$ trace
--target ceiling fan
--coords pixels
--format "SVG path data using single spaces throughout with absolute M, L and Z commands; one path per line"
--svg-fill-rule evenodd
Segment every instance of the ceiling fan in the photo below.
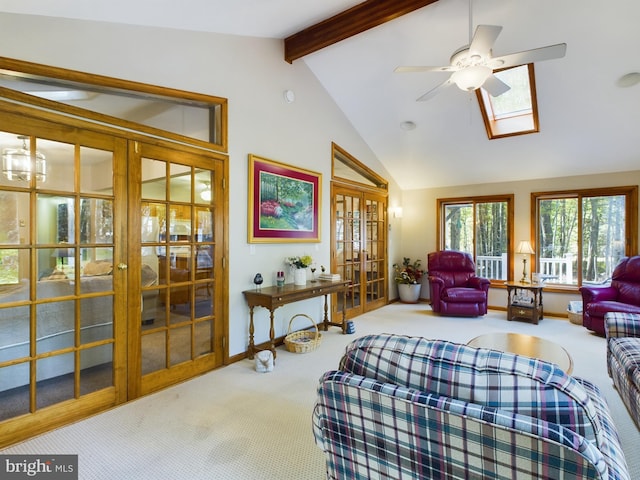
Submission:
M 469 1 L 469 45 L 465 45 L 454 52 L 450 59 L 450 65 L 437 67 L 431 66 L 404 66 L 395 68 L 395 72 L 453 72 L 449 78 L 417 99 L 417 101 L 424 101 L 430 99 L 446 87 L 455 84 L 462 90 L 472 91 L 482 87 L 492 96 L 496 97 L 508 91 L 510 87 L 492 74 L 494 70 L 563 57 L 566 51 L 566 43 L 562 43 L 505 55 L 497 57 L 492 57 L 492 48 L 502 29 L 502 26 L 484 25 L 478 25 L 471 39 L 472 26 L 471 1 Z

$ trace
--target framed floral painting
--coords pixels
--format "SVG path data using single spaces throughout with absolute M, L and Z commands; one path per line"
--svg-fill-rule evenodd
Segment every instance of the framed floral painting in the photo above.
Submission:
M 249 197 L 248 220 L 248 242 L 253 243 L 308 242 L 320 242 L 320 232 L 321 174 L 249 154 Z

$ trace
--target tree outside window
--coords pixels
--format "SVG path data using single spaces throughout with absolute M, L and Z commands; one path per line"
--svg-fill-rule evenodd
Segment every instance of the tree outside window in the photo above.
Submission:
M 0 244 L 7 245 L 17 245 L 20 243 L 19 214 L 19 208 L 20 202 L 25 202 L 29 200 L 25 193 L 9 192 L 0 192 L 0 204 L 2 207 L 0 210 Z M 20 259 L 24 260 L 27 258 L 18 248 L 2 248 L 0 251 L 0 286 L 10 284 L 17 284 L 21 277 L 20 275 L 25 273 L 28 262 L 24 262 L 21 271 Z
M 438 199 L 440 220 L 439 227 L 441 234 L 440 248 L 444 250 L 454 250 L 463 251 L 471 254 L 476 264 L 476 275 L 495 280 L 507 280 L 509 268 L 509 241 L 513 227 L 512 212 L 513 195 L 503 196 L 481 197 L 458 199 Z
M 571 285 L 596 284 L 605 284 L 609 282 L 613 270 L 622 257 L 635 250 L 637 231 L 637 187 L 620 188 L 540 194 L 532 194 L 537 210 L 536 252 L 537 256 L 537 270 L 547 283 Z

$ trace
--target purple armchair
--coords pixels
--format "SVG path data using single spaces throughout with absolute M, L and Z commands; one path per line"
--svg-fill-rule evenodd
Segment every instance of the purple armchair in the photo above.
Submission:
M 442 315 L 463 316 L 480 316 L 487 314 L 487 300 L 490 281 L 485 278 L 477 277 L 475 273 L 475 264 L 470 254 L 462 252 L 445 250 L 428 254 L 428 278 L 431 295 L 431 304 L 433 311 Z
M 640 313 L 640 255 L 632 257 L 624 257 L 616 267 L 613 272 L 610 286 L 600 287 L 582 286 L 580 290 L 583 300 L 583 326 L 600 335 L 605 336 L 604 317 L 607 312 Z

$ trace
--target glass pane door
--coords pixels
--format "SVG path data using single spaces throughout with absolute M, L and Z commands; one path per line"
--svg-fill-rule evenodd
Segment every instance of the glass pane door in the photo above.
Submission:
M 351 281 L 346 300 L 346 313 L 348 318 L 361 314 L 363 311 L 361 291 L 361 278 L 360 255 L 362 249 L 361 226 L 361 200 L 359 194 L 352 195 L 350 192 L 341 190 L 334 195 L 334 220 L 333 224 L 335 241 L 334 246 L 335 272 L 340 274 L 342 279 Z M 341 311 L 343 299 L 341 295 L 337 295 L 338 302 L 337 311 Z
M 109 408 L 222 365 L 225 359 L 224 340 L 227 289 L 222 267 L 226 243 L 224 232 L 227 198 L 223 188 L 227 157 L 213 153 L 197 154 L 188 146 L 172 147 L 158 140 L 152 147 L 90 129 L 95 126 L 61 117 L 54 123 L 8 108 L 0 101 L 0 147 L 4 156 L 0 181 L 0 447 Z
M 364 274 L 366 286 L 366 302 L 365 311 L 369 311 L 386 304 L 387 296 L 386 269 L 386 234 L 387 230 L 386 207 L 386 202 L 384 198 L 365 194 L 365 212 L 366 217 L 364 233 L 365 235 Z
M 3 171 L 0 179 L 0 353 L 0 423 L 26 414 L 52 419 L 70 407 L 59 404 L 69 401 L 106 407 L 116 402 L 117 397 L 113 387 L 122 380 L 115 373 L 123 358 L 116 336 L 117 305 L 124 302 L 118 292 L 119 278 L 114 275 L 114 260 L 121 252 L 114 225 L 124 220 L 116 215 L 114 173 L 117 154 L 124 156 L 124 144 L 108 137 L 76 131 L 72 133 L 48 124 L 47 138 L 43 138 L 36 132 L 43 127 L 24 119 L 23 124 L 1 125 L 0 143 L 3 147 Z M 25 129 L 17 135 L 15 129 Z
M 215 214 L 219 214 L 222 194 L 217 186 L 221 184 L 220 174 L 210 159 L 144 146 L 144 152 L 140 159 L 141 174 L 140 227 L 140 272 L 141 301 L 139 322 L 140 334 L 140 373 L 143 393 L 193 375 L 193 368 L 205 371 L 222 363 L 222 350 L 215 347 L 222 336 L 220 305 L 216 301 L 217 281 L 216 258 L 220 258 L 220 233 L 216 228 Z
M 384 197 L 374 195 L 347 188 L 335 187 L 333 196 L 334 201 L 332 233 L 334 241 L 333 246 L 334 269 L 343 278 L 351 281 L 346 306 L 347 317 L 350 318 L 372 309 L 378 308 L 387 303 L 386 256 L 386 202 Z M 336 304 L 336 312 L 342 309 L 342 298 L 338 296 Z

